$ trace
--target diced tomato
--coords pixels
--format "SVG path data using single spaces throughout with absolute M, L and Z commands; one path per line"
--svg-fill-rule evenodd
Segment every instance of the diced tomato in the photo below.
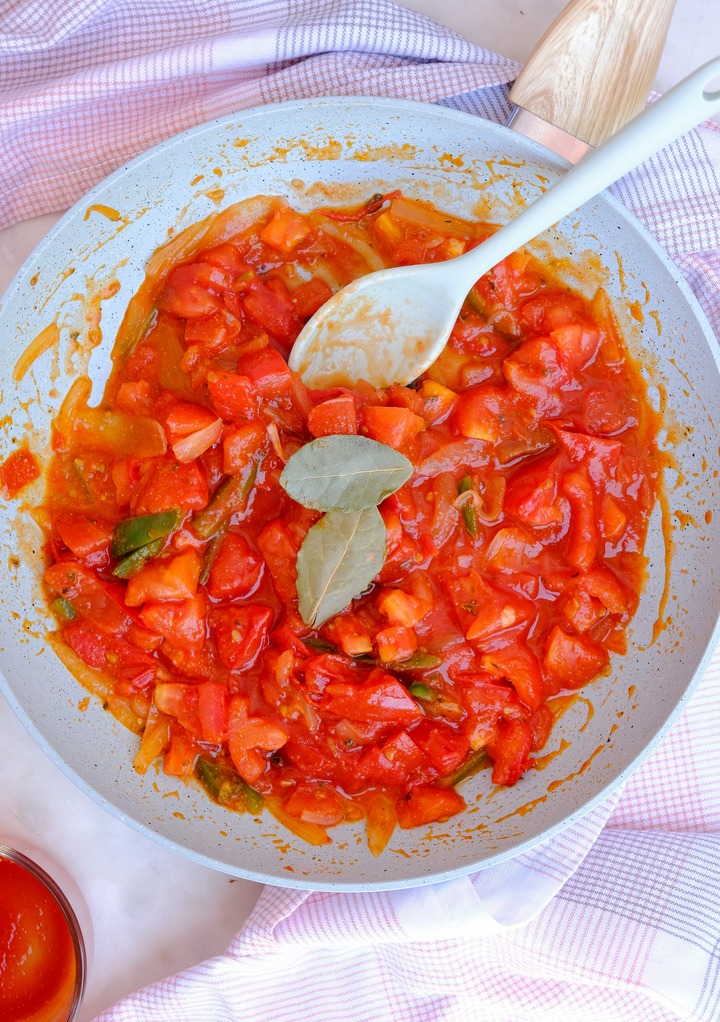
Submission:
M 85 560 L 91 560 L 91 567 L 105 567 L 109 561 L 110 546 L 112 541 L 114 527 L 109 523 L 99 519 L 93 519 L 83 515 L 68 513 L 60 516 L 56 521 L 56 528 L 63 543 L 76 557 Z
M 238 372 L 250 380 L 263 399 L 273 399 L 292 393 L 293 385 L 291 372 L 283 356 L 274 348 L 268 346 L 261 349 L 242 356 L 238 364 Z
M 201 558 L 198 552 L 191 548 L 180 553 L 160 556 L 150 561 L 135 575 L 128 580 L 125 596 L 125 602 L 128 607 L 137 607 L 148 601 L 183 601 L 192 599 L 196 593 L 201 567 Z
M 413 629 L 400 625 L 395 625 L 379 630 L 375 636 L 379 658 L 385 664 L 406 660 L 414 654 L 418 647 L 418 639 Z
M 342 717 L 364 721 L 388 721 L 403 727 L 422 717 L 422 712 L 415 700 L 410 696 L 404 686 L 392 676 L 378 669 L 371 674 L 367 681 L 359 685 L 337 682 L 332 682 L 325 687 L 322 703 L 323 711 Z
M 469 750 L 469 743 L 467 737 L 461 732 L 440 720 L 424 719 L 410 730 L 409 734 L 415 744 L 419 747 L 435 769 L 438 776 L 445 776 L 452 773 L 463 761 Z
M 261 717 L 250 717 L 249 712 L 249 701 L 245 696 L 233 695 L 230 700 L 228 712 L 228 745 L 231 757 L 236 768 L 242 777 L 251 785 L 256 785 L 266 768 L 266 759 L 258 750 L 265 752 L 274 751 L 283 746 L 287 740 L 287 733 L 273 722 Z
M 156 396 L 156 391 L 152 384 L 149 380 L 125 380 L 118 389 L 115 400 L 117 407 L 123 411 L 140 415 L 151 415 L 155 406 Z
M 206 638 L 205 615 L 205 601 L 200 593 L 194 596 L 180 601 L 145 602 L 140 613 L 140 619 L 146 627 L 164 637 L 174 646 L 185 649 L 192 650 L 202 645 Z
M 533 710 L 539 706 L 543 697 L 543 684 L 541 668 L 537 658 L 531 649 L 521 640 L 517 640 L 511 645 L 497 649 L 484 655 L 481 659 L 482 668 L 492 674 L 506 678 L 512 684 L 521 700 Z
M 249 595 L 258 583 L 264 567 L 263 558 L 249 543 L 245 536 L 239 533 L 229 532 L 223 540 L 210 569 L 207 587 L 211 596 L 219 600 L 231 600 Z
M 402 730 L 394 734 L 381 744 L 374 744 L 364 751 L 357 769 L 359 775 L 367 784 L 378 785 L 401 786 L 407 781 L 411 774 L 423 765 L 423 752 L 406 730 Z
M 405 408 L 386 406 L 366 406 L 361 409 L 359 418 L 362 433 L 377 441 L 388 445 L 401 452 L 405 451 L 409 443 L 414 440 L 419 433 L 425 430 L 426 424 L 424 419 Z
M 113 634 L 123 635 L 127 632 L 132 622 L 132 618 L 116 599 L 110 587 L 78 561 L 60 561 L 46 568 L 43 579 L 56 593 L 64 598 L 80 616 L 89 618 L 103 630 Z
M 547 703 L 543 703 L 532 715 L 528 722 L 532 736 L 531 749 L 535 751 L 542 749 L 545 745 L 550 736 L 554 722 L 554 717 L 552 711 Z
M 162 416 L 168 440 L 171 444 L 181 438 L 186 437 L 201 430 L 217 421 L 217 415 L 210 409 L 203 405 L 189 402 L 178 402 L 170 405 Z
M 184 337 L 185 343 L 190 347 L 196 345 L 208 352 L 218 354 L 225 350 L 242 332 L 242 320 L 225 307 L 218 309 L 208 316 L 188 320 L 185 328 Z M 224 299 L 224 307 L 228 304 L 228 299 Z
M 135 515 L 149 514 L 178 507 L 183 511 L 200 510 L 208 503 L 209 495 L 207 482 L 197 463 L 179 464 L 172 458 L 153 459 L 152 464 L 130 496 L 130 505 Z
M 237 247 L 231 243 L 225 242 L 208 249 L 204 250 L 198 254 L 198 258 L 202 263 L 221 268 L 234 278 L 232 287 L 236 288 L 243 282 L 236 279 L 252 272 L 250 266 L 243 259 Z
M 88 619 L 78 617 L 69 623 L 63 631 L 63 640 L 77 655 L 87 665 L 130 683 L 139 690 L 146 690 L 151 684 L 156 674 L 158 665 L 154 657 L 120 635 L 106 632 Z
M 452 421 L 454 428 L 464 436 L 494 444 L 498 442 L 505 433 L 505 422 L 508 417 L 511 401 L 507 391 L 491 385 L 482 385 L 467 390 L 459 396 L 453 410 Z
M 453 788 L 444 788 L 429 784 L 414 786 L 407 795 L 399 800 L 396 807 L 399 826 L 404 829 L 410 829 L 435 822 L 444 822 L 466 808 L 465 800 Z
M 249 377 L 227 372 L 217 372 L 208 373 L 206 380 L 211 403 L 218 414 L 225 420 L 252 419 L 257 417 L 259 408 L 259 394 L 253 382 Z
M 540 294 L 527 299 L 523 302 L 520 311 L 520 324 L 526 333 L 541 335 L 549 335 L 554 329 L 587 320 L 587 311 L 585 302 L 579 297 L 557 289 L 549 288 Z
M 513 687 L 497 683 L 491 674 L 472 680 L 462 687 L 462 700 L 468 715 L 464 725 L 464 730 L 471 748 L 477 751 L 488 745 L 496 736 L 498 726 L 500 719 L 526 719 L 530 713 L 529 709 L 519 698 Z
M 576 470 L 566 473 L 562 480 L 561 486 L 570 503 L 571 509 L 570 535 L 567 555 L 568 561 L 577 568 L 585 571 L 590 568 L 597 554 L 599 540 L 596 523 L 594 495 L 587 470 L 582 464 Z
M 578 689 L 582 687 L 603 672 L 609 663 L 609 657 L 606 648 L 586 635 L 571 635 L 555 624 L 548 637 L 543 658 L 543 668 L 564 688 Z
M 312 234 L 313 230 L 311 223 L 301 214 L 288 207 L 284 206 L 275 211 L 268 224 L 260 231 L 260 238 L 268 245 L 276 249 L 285 256 L 289 255 Z
M 167 279 L 165 287 L 158 306 L 165 312 L 171 315 L 186 319 L 209 316 L 222 305 L 219 295 L 208 289 L 207 282 L 197 264 L 184 264 L 173 269 Z
M 23 446 L 13 452 L 0 465 L 0 490 L 4 499 L 13 499 L 23 488 L 36 480 L 41 475 L 37 461 L 28 448 Z
M 275 590 L 280 599 L 291 605 L 297 598 L 296 584 L 297 578 L 296 562 L 299 545 L 292 536 L 286 524 L 281 519 L 275 519 L 264 526 L 258 534 L 257 542 L 271 576 Z
M 228 475 L 238 475 L 260 460 L 269 449 L 270 445 L 266 428 L 262 421 L 255 419 L 242 424 L 226 435 L 223 441 L 223 472 Z
M 432 596 L 427 600 L 398 588 L 386 588 L 381 591 L 377 601 L 378 610 L 387 618 L 390 625 L 412 628 L 420 622 L 432 608 Z
M 422 417 L 429 423 L 439 422 L 450 412 L 454 405 L 458 396 L 456 392 L 438 382 L 431 380 L 424 380 L 420 389 L 419 394 L 423 402 Z
M 572 385 L 572 378 L 555 344 L 548 338 L 535 338 L 520 345 L 503 363 L 503 374 L 512 388 L 532 401 L 539 415 L 552 416 L 560 414 L 564 407 L 568 390 Z
M 170 738 L 168 746 L 163 758 L 163 770 L 167 775 L 181 777 L 190 777 L 193 773 L 198 754 L 200 750 L 195 737 L 187 733 L 182 726 L 172 724 L 170 730 Z
M 372 652 L 372 639 L 355 614 L 351 612 L 345 612 L 335 617 L 327 626 L 327 631 L 330 636 L 340 647 L 347 656 L 356 656 Z
M 288 350 L 299 332 L 301 324 L 296 308 L 288 291 L 279 280 L 273 279 L 263 282 L 256 278 L 251 284 L 243 299 L 243 309 L 249 319 L 283 345 Z
M 291 294 L 299 316 L 307 320 L 316 313 L 332 296 L 333 292 L 327 283 L 318 277 L 302 283 Z
M 551 456 L 522 469 L 512 477 L 506 488 L 503 506 L 506 513 L 533 527 L 541 528 L 561 525 L 569 513 L 567 502 L 558 491 L 559 458 Z
M 465 633 L 467 639 L 477 644 L 481 647 L 489 641 L 511 629 L 517 629 L 529 623 L 535 616 L 537 611 L 531 602 L 516 594 L 496 588 L 478 577 L 476 581 L 477 590 L 475 596 L 477 611 Z
M 519 780 L 530 765 L 529 757 L 533 743 L 533 736 L 528 724 L 517 719 L 499 721 L 497 734 L 493 741 L 486 748 L 493 761 L 492 782 L 497 785 L 512 786 Z
M 252 666 L 261 652 L 269 644 L 269 635 L 275 616 L 273 610 L 269 607 L 257 604 L 245 604 L 236 606 L 220 606 L 212 609 L 208 617 L 210 628 L 216 643 L 220 660 L 229 670 L 240 670 Z
M 333 787 L 325 782 L 298 783 L 284 803 L 285 810 L 291 815 L 303 821 L 321 826 L 334 826 L 342 822 L 348 814 L 348 804 L 346 799 Z
M 315 437 L 339 434 L 352 435 L 358 433 L 358 423 L 354 399 L 351 393 L 347 393 L 324 401 L 313 407 L 308 415 L 307 423 L 309 432 Z
M 198 697 L 199 687 L 193 684 L 174 682 L 161 682 L 155 686 L 153 697 L 155 705 L 161 712 L 173 717 L 192 735 L 200 737 L 200 721 L 198 711 Z
M 229 702 L 229 694 L 227 684 L 209 681 L 201 683 L 198 687 L 198 712 L 201 735 L 204 740 L 217 745 L 228 740 Z

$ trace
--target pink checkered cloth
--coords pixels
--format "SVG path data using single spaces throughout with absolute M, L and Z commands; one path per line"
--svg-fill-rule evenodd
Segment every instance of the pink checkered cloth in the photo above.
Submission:
M 567 831 L 510 862 L 431 887 L 385 893 L 310 893 L 268 888 L 225 954 L 138 992 L 99 1016 L 105 1022 L 233 1022 L 237 1020 L 432 1022 L 554 1022 L 661 1022 L 720 1019 L 720 787 L 717 781 L 717 737 L 720 732 L 720 657 L 716 656 L 679 722 L 623 788 Z M 508 117 L 507 85 L 519 70 L 513 62 L 489 52 L 386 0 L 68 0 L 18 0 L 0 7 L 0 226 L 69 205 L 100 178 L 146 147 L 192 124 L 256 104 L 313 95 L 361 93 L 441 102 L 500 122 Z M 683 270 L 720 334 L 720 128 L 710 123 L 681 140 L 615 186 L 615 194 L 646 224 Z

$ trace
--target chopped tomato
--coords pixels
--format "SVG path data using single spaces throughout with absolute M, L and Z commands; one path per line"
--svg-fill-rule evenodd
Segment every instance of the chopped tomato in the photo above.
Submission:
M 243 309 L 248 318 L 288 349 L 299 332 L 300 322 L 296 308 L 289 293 L 282 283 L 276 279 L 268 280 L 266 284 L 256 278 L 243 298 Z
M 246 604 L 239 606 L 222 606 L 213 608 L 210 612 L 208 620 L 218 649 L 218 654 L 223 664 L 232 671 L 239 670 L 251 666 L 269 642 L 269 635 L 274 619 L 274 614 L 271 608 L 262 605 Z
M 220 744 L 228 740 L 229 730 L 229 694 L 227 684 L 220 682 L 207 681 L 198 686 L 198 714 L 202 739 L 215 744 Z
M 393 677 L 380 669 L 372 673 L 367 681 L 359 685 L 331 681 L 325 688 L 322 703 L 323 710 L 338 716 L 364 721 L 388 721 L 403 727 L 422 717 L 422 712 L 403 685 Z
M 543 664 L 544 668 L 564 688 L 574 689 L 581 688 L 600 674 L 607 666 L 609 662 L 608 653 L 603 646 L 586 635 L 570 635 L 559 626 L 555 625 L 549 635 L 544 653 Z
M 140 613 L 140 619 L 147 628 L 159 634 L 169 641 L 171 645 L 190 650 L 195 649 L 203 644 L 206 636 L 205 617 L 205 601 L 201 594 L 180 601 L 145 602 Z
M 443 788 L 435 785 L 427 784 L 413 787 L 405 797 L 399 800 L 396 807 L 399 827 L 409 829 L 435 822 L 444 822 L 466 808 L 466 802 L 453 788 Z
M 348 804 L 346 799 L 333 787 L 324 782 L 300 783 L 293 790 L 285 802 L 284 807 L 289 814 L 305 822 L 316 824 L 320 826 L 334 826 L 342 822 L 348 814 Z
M 248 595 L 256 586 L 263 570 L 264 562 L 260 554 L 251 547 L 247 539 L 240 533 L 232 532 L 225 536 L 212 563 L 207 584 L 208 590 L 216 600 L 230 600 Z
M 7 457 L 0 466 L 0 489 L 5 499 L 13 499 L 26 486 L 39 478 L 40 472 L 37 462 L 33 454 L 25 447 L 20 447 Z
M 269 442 L 266 428 L 260 420 L 251 420 L 241 425 L 226 435 L 223 441 L 223 472 L 228 475 L 238 475 L 260 459 L 269 448 Z
M 385 664 L 407 660 L 417 650 L 418 644 L 417 636 L 412 629 L 402 625 L 394 625 L 377 632 L 375 638 L 380 659 Z
M 140 606 L 147 601 L 182 601 L 192 599 L 196 594 L 202 561 L 196 550 L 191 548 L 175 555 L 166 555 L 153 559 L 135 575 L 128 580 L 125 595 L 125 604 L 130 607 Z
M 286 256 L 290 254 L 312 234 L 313 229 L 310 223 L 306 218 L 289 207 L 285 206 L 275 211 L 269 222 L 260 232 L 260 236 L 263 241 Z
M 315 437 L 338 434 L 358 434 L 358 423 L 354 399 L 352 395 L 348 393 L 323 401 L 312 408 L 308 416 L 307 423 L 310 433 Z
M 293 388 L 292 374 L 285 360 L 277 350 L 268 346 L 259 350 L 242 356 L 238 364 L 239 373 L 250 380 L 262 398 L 271 399 L 290 394 Z
M 195 462 L 180 464 L 174 459 L 155 459 L 130 495 L 130 504 L 135 515 L 150 514 L 173 508 L 179 508 L 185 511 L 202 509 L 207 505 L 209 496 L 207 482 L 201 470 Z
M 404 452 L 408 445 L 426 426 L 425 420 L 408 409 L 399 407 L 383 406 L 364 406 L 360 414 L 361 431 L 371 438 L 394 448 L 399 451 Z
M 114 529 L 108 522 L 81 515 L 69 513 L 56 520 L 56 527 L 62 541 L 69 550 L 78 558 L 85 560 L 92 558 L 92 567 L 104 567 L 109 561 L 109 555 Z
M 148 262 L 148 276 L 119 329 L 111 376 L 95 409 L 84 386 L 71 390 L 55 425 L 43 518 L 48 599 L 60 636 L 88 671 L 100 671 L 109 709 L 143 738 L 135 767 L 144 772 L 159 756 L 171 777 L 195 777 L 221 806 L 259 811 L 260 801 L 296 835 L 318 845 L 330 840 L 325 828 L 365 818 L 370 851 L 379 855 L 397 824 L 405 828 L 443 822 L 464 809 L 457 781 L 492 763 L 479 786 L 516 784 L 547 740 L 554 722 L 549 697 L 591 683 L 627 645 L 626 631 L 640 600 L 645 568 L 643 544 L 660 481 L 662 460 L 656 456 L 659 423 L 602 292 L 590 300 L 571 290 L 527 252 L 514 253 L 474 285 L 440 357 L 416 382 L 378 388 L 368 380 L 314 390 L 289 368 L 287 356 L 303 324 L 342 286 L 379 265 L 447 259 L 483 242 L 490 230 L 394 192 L 346 209 L 299 212 L 273 198 L 233 206 L 173 241 Z M 378 504 L 384 530 L 372 580 L 345 570 L 345 557 L 329 583 L 305 540 L 324 514 L 284 490 L 294 455 L 315 437 L 362 435 L 405 454 L 413 475 Z M 37 476 L 38 466 L 25 446 L 0 466 L 0 485 L 6 498 Z M 358 541 L 334 535 L 322 570 Z M 326 465 L 319 475 L 352 478 L 343 459 Z M 342 610 L 325 619 L 326 599 L 342 592 Z
M 493 761 L 492 782 L 497 785 L 514 785 L 530 765 L 529 757 L 533 744 L 533 735 L 528 724 L 518 719 L 500 720 L 495 739 L 486 747 Z
M 302 283 L 291 293 L 299 316 L 307 320 L 318 311 L 332 296 L 333 292 L 326 282 L 318 278 L 314 278 Z
M 484 655 L 481 660 L 482 668 L 492 674 L 506 678 L 512 684 L 521 700 L 534 710 L 540 705 L 543 697 L 543 687 L 542 674 L 537 657 L 525 642 L 517 640 L 514 644 L 494 650 Z
M 253 382 L 249 377 L 227 372 L 210 372 L 207 376 L 207 384 L 211 403 L 218 414 L 225 420 L 252 419 L 257 416 L 259 408 L 259 397 L 258 392 Z

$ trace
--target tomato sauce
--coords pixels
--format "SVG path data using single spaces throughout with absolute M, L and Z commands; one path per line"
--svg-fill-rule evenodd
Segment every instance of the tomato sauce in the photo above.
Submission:
M 443 354 L 417 382 L 378 390 L 367 382 L 310 391 L 286 361 L 301 326 L 341 285 L 380 266 L 448 259 L 480 243 L 490 230 L 393 193 L 354 209 L 320 209 L 302 215 L 279 200 L 258 197 L 194 225 L 155 254 L 118 335 L 102 406 L 88 407 L 89 381 L 76 380 L 55 421 L 48 491 L 47 589 L 68 654 L 106 679 L 108 707 L 141 736 L 135 767 L 143 773 L 157 759 L 167 774 L 199 780 L 212 798 L 231 809 L 258 812 L 263 805 L 297 834 L 316 844 L 330 840 L 326 828 L 364 817 L 372 851 L 379 854 L 397 824 L 405 829 L 448 818 L 466 806 L 457 783 L 487 765 L 493 785 L 517 784 L 547 740 L 554 718 L 547 700 L 610 671 L 610 655 L 623 653 L 644 578 L 643 542 L 658 486 L 657 422 L 602 291 L 589 300 L 569 290 L 529 256 L 517 252 L 476 283 Z M 320 562 L 338 553 L 340 520 L 290 496 L 280 479 L 286 465 L 313 439 L 365 437 L 407 458 L 411 476 L 377 503 L 384 540 L 377 572 L 326 618 L 303 610 L 324 605 Z M 306 551 L 320 529 L 326 546 L 315 564 Z M 332 476 L 353 470 L 343 457 L 323 469 Z
M 65 1022 L 73 1002 L 76 984 L 76 957 L 72 936 L 67 920 L 54 896 L 39 879 L 18 863 L 0 857 L 0 1017 L 5 1022 Z

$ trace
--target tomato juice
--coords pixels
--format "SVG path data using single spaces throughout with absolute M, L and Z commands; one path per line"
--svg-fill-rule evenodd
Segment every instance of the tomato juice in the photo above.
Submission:
M 48 875 L 23 855 L 0 847 L 0 1018 L 5 1022 L 70 1022 L 78 1007 L 84 984 L 84 952 L 75 917 L 63 894 Z
M 213 799 L 235 811 L 268 809 L 295 833 L 318 845 L 329 841 L 328 827 L 365 818 L 371 851 L 380 853 L 396 826 L 409 828 L 448 818 L 466 807 L 459 782 L 487 766 L 489 786 L 518 784 L 549 736 L 553 718 L 546 700 L 589 684 L 623 651 L 645 577 L 644 540 L 658 485 L 657 421 L 602 290 L 589 299 L 569 289 L 529 255 L 516 252 L 475 284 L 440 359 L 412 385 L 377 389 L 365 380 L 320 391 L 307 388 L 286 361 L 301 326 L 341 285 L 380 266 L 448 259 L 480 243 L 490 230 L 392 192 L 352 209 L 321 208 L 301 215 L 281 200 L 261 197 L 231 207 L 178 235 L 152 257 L 118 335 L 101 407 L 89 408 L 90 381 L 77 379 L 56 417 L 47 493 L 47 590 L 65 655 L 85 680 L 91 671 L 109 709 L 141 737 L 134 766 L 143 773 L 157 760 L 167 774 L 199 781 Z M 405 478 L 362 508 L 292 497 L 283 481 L 305 448 L 327 453 L 318 471 L 334 490 L 346 477 L 357 490 L 356 438 L 375 442 L 379 479 L 397 453 L 409 467 Z

